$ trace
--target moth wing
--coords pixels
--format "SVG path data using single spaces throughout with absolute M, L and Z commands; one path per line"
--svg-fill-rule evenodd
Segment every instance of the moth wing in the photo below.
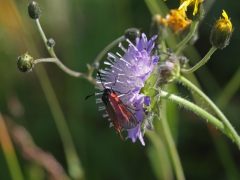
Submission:
M 109 99 L 112 106 L 114 110 L 115 114 L 115 116 L 118 122 L 121 127 L 127 129 L 131 129 L 137 126 L 138 122 L 136 118 L 132 112 L 124 105 L 120 99 L 116 100 L 116 98 L 114 98 L 110 97 Z

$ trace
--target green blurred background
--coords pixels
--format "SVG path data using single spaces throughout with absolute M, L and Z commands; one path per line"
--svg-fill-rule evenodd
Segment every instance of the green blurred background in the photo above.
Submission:
M 154 143 L 145 135 L 146 147 L 142 146 L 139 140 L 134 144 L 129 140 L 123 142 L 115 132 L 114 128 L 109 128 L 109 122 L 102 117 L 103 112 L 99 112 L 94 96 L 85 102 L 84 98 L 95 91 L 94 86 L 85 80 L 71 77 L 64 73 L 54 64 L 49 63 L 44 65 L 53 88 L 70 130 L 79 157 L 85 172 L 85 179 L 114 179 L 118 180 L 137 179 L 161 179 L 159 164 L 165 165 L 164 160 L 160 160 Z M 27 51 L 35 58 L 45 58 L 49 56 L 35 25 L 34 21 L 28 17 L 27 8 L 28 0 L 0 0 L 0 63 L 0 111 L 4 117 L 10 118 L 16 123 L 25 127 L 32 137 L 37 146 L 46 152 L 50 152 L 67 172 L 67 165 L 62 142 L 47 100 L 36 72 L 40 65 L 36 65 L 32 72 L 26 74 L 19 71 L 16 65 L 17 57 Z M 127 28 L 136 27 L 148 35 L 152 16 L 144 1 L 134 0 L 38 0 L 42 10 L 41 23 L 47 37 L 56 41 L 55 51 L 58 57 L 65 65 L 74 70 L 83 72 L 87 70 L 86 64 L 91 63 L 101 50 L 115 39 L 121 36 Z M 178 121 L 172 129 L 186 178 L 195 180 L 206 179 L 240 179 L 240 152 L 236 145 L 224 135 L 216 131 L 203 120 L 187 110 L 178 108 L 176 114 Z M 204 91 L 212 100 L 217 101 L 222 94 L 223 89 L 240 66 L 239 58 L 240 26 L 240 2 L 231 0 L 227 1 L 223 0 L 214 1 L 206 0 L 206 8 L 209 8 L 199 29 L 199 38 L 195 46 L 201 57 L 210 49 L 209 38 L 211 27 L 215 20 L 219 18 L 223 9 L 227 12 L 235 28 L 229 46 L 223 50 L 218 50 L 204 67 L 205 71 L 199 70 L 196 75 Z M 220 107 L 238 132 L 240 132 L 240 91 L 238 91 Z M 26 180 L 36 176 L 40 179 L 45 179 L 45 172 L 42 167 L 25 159 L 14 143 L 21 169 Z M 0 145 L 0 180 L 11 179 L 5 156 Z M 183 87 L 178 85 L 178 94 L 191 99 L 189 92 Z M 165 3 L 172 9 L 178 7 L 180 2 L 169 0 Z M 29 175 L 34 168 L 36 172 L 34 176 Z M 111 52 L 122 52 L 116 47 Z M 160 132 L 155 133 L 147 132 L 157 136 Z M 156 127 L 160 122 L 154 121 Z M 99 66 L 103 68 L 103 63 Z

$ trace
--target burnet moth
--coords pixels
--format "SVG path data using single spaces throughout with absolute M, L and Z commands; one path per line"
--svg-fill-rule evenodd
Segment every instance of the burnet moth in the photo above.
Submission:
M 121 133 L 122 129 L 130 129 L 135 128 L 138 124 L 138 122 L 134 114 L 129 110 L 127 106 L 123 104 L 123 103 L 116 94 L 113 89 L 106 88 L 102 82 L 100 72 L 98 72 L 98 75 L 100 79 L 102 85 L 104 89 L 103 91 L 102 100 L 105 106 L 107 112 L 116 130 L 120 136 L 122 140 L 125 140 Z M 94 94 L 86 97 L 85 99 L 87 99 L 90 97 L 96 95 Z

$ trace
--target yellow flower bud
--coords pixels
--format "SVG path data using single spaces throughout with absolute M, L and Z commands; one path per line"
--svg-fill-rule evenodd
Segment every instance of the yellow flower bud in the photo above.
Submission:
M 226 47 L 229 43 L 231 35 L 232 35 L 233 29 L 232 24 L 229 18 L 228 17 L 227 13 L 223 10 L 222 14 L 223 18 L 221 16 L 220 19 L 216 21 L 211 32 L 210 41 L 212 45 L 220 49 L 222 49 Z

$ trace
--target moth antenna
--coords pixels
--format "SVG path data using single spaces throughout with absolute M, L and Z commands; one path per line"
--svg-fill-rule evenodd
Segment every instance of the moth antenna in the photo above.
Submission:
M 90 97 L 95 95 L 95 92 L 94 94 L 86 96 L 85 99 L 86 100 Z
M 106 88 L 103 83 L 102 80 L 99 70 L 97 73 L 100 79 L 101 83 L 104 88 L 105 90 Z

